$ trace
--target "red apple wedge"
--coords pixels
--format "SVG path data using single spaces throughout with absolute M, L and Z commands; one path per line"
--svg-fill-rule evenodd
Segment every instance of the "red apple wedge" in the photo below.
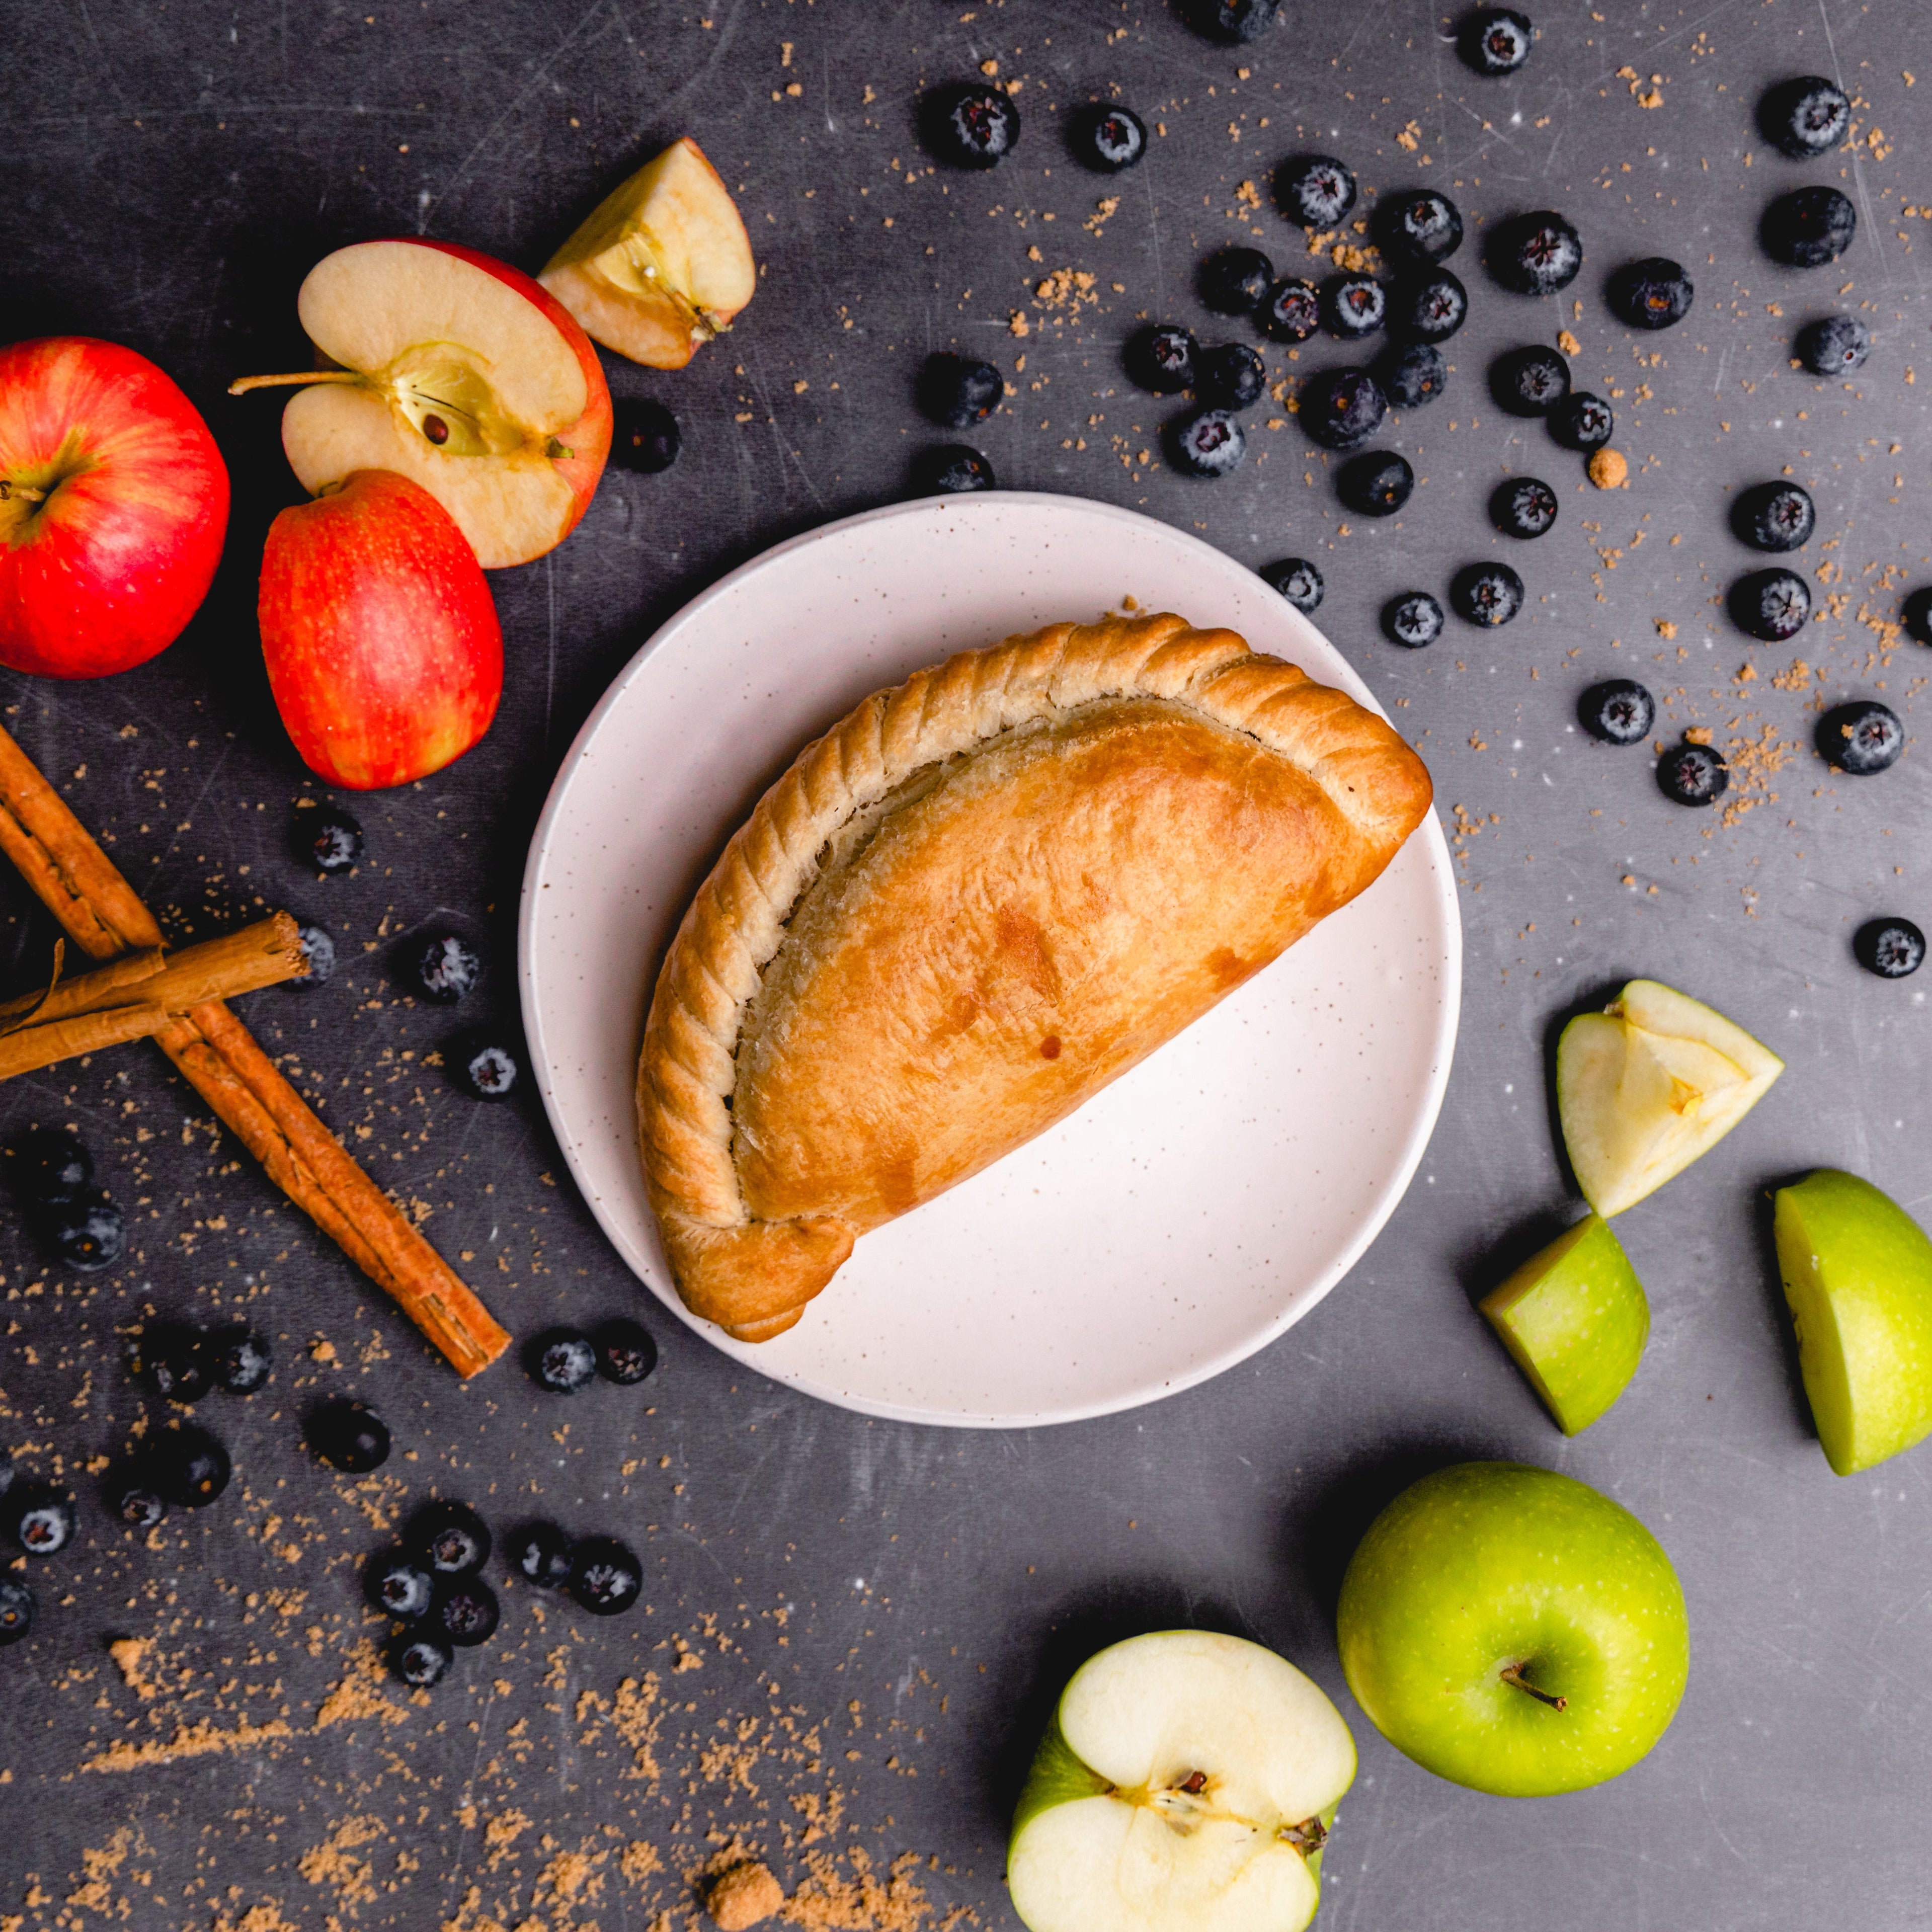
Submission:
M 258 616 L 271 688 L 284 724 L 305 764 L 328 783 L 356 790 L 395 787 L 429 776 L 461 756 L 488 730 L 502 692 L 503 654 L 500 624 L 484 574 L 458 524 L 428 491 L 398 473 L 359 470 L 314 501 L 282 511 L 271 526 L 264 552 Z
M 59 337 L 22 342 L 0 350 L 0 664 L 14 670 L 70 680 L 106 676 L 142 663 L 172 644 L 205 599 L 220 556 L 230 500 L 227 471 L 202 419 L 175 382 L 134 350 L 90 338 Z
M 539 278 L 596 340 L 634 361 L 662 369 L 683 368 L 698 347 L 726 328 L 756 292 L 757 271 L 747 233 L 728 188 L 697 144 L 686 136 L 672 145 L 608 196 L 555 254 Z
M 404 475 L 432 494 L 454 519 L 486 569 L 514 566 L 542 556 L 563 540 L 588 508 L 608 452 L 613 424 L 609 394 L 594 347 L 557 298 L 518 270 L 472 250 L 437 242 L 402 238 L 355 244 L 324 258 L 306 277 L 297 298 L 302 324 L 331 367 L 293 375 L 246 378 L 231 386 L 231 394 L 264 386 L 302 386 L 283 415 L 284 448 L 302 486 L 318 494 L 361 470 L 383 469 Z

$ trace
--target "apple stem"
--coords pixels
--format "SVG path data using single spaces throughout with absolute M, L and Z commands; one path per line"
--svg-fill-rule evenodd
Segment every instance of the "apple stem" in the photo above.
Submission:
M 1501 1672 L 1502 1678 L 1544 1704 L 1558 1711 L 1567 1710 L 1568 1698 L 1551 1694 L 1528 1682 L 1522 1675 L 1526 1666 L 1520 1663 L 1508 1666 Z
M 46 492 L 0 478 L 0 502 L 17 501 L 28 502 L 39 502 L 45 500 Z
M 228 394 L 238 396 L 261 388 L 304 386 L 320 382 L 357 383 L 364 380 L 361 372 L 351 370 L 330 370 L 259 376 L 237 379 L 229 385 Z

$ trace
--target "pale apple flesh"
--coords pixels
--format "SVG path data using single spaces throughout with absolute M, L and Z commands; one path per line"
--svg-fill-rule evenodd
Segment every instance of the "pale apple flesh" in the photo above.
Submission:
M 1031 1932 L 1300 1932 L 1318 1904 L 1320 1848 L 1337 1804 L 1355 1774 L 1355 1751 L 1346 1726 L 1321 1689 L 1282 1658 L 1255 1644 L 1212 1633 L 1174 1630 L 1129 1640 L 1090 1659 L 1070 1683 L 1036 1758 L 1016 1814 L 1007 1871 L 1016 1911 Z
M 1872 1184 L 1839 1170 L 1820 1170 L 1775 1195 L 1774 1233 L 1785 1291 L 1796 1328 L 1801 1372 L 1822 1448 L 1834 1472 L 1854 1474 L 1908 1448 L 1932 1432 L 1932 1241 L 1905 1211 Z
M 1782 1060 L 1713 1009 L 1652 980 L 1630 982 L 1604 1013 L 1581 1016 L 1565 1027 L 1558 1047 L 1556 1090 L 1565 1146 L 1580 1190 L 1596 1213 L 1607 1218 L 1623 1211 L 1676 1176 L 1732 1130 L 1766 1092 L 1783 1070 Z
M 606 197 L 557 251 L 539 277 L 593 339 L 633 361 L 670 370 L 686 366 L 698 348 L 726 328 L 756 293 L 757 271 L 748 235 L 726 185 L 695 142 L 686 137 L 673 144 Z

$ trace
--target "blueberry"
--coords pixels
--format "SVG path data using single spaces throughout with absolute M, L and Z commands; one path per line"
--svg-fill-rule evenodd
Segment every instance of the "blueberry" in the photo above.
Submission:
M 214 1364 L 206 1332 L 187 1323 L 154 1322 L 145 1329 L 137 1347 L 137 1369 L 163 1398 L 191 1406 L 207 1394 L 214 1378 Z
M 1398 595 L 1384 606 L 1381 616 L 1383 630 L 1390 641 L 1408 649 L 1421 649 L 1434 642 L 1442 634 L 1447 620 L 1442 605 L 1434 596 L 1426 592 L 1414 591 Z
M 1726 598 L 1731 620 L 1747 634 L 1764 641 L 1783 642 L 1798 634 L 1810 619 L 1811 598 L 1805 579 L 1786 568 L 1771 568 L 1751 573 L 1732 584 Z
M 1237 419 L 1226 410 L 1206 409 L 1197 411 L 1170 428 L 1167 438 L 1172 462 L 1184 473 L 1208 479 L 1216 479 L 1231 473 L 1240 463 L 1245 454 L 1245 434 Z
M 538 1334 L 526 1346 L 525 1359 L 528 1372 L 542 1388 L 554 1394 L 574 1394 L 586 1385 L 597 1372 L 596 1354 L 591 1340 L 580 1330 L 559 1325 Z
M 1711 806 L 1727 790 L 1730 781 L 1728 766 L 1720 754 L 1708 746 L 1684 742 L 1666 752 L 1657 767 L 1659 786 L 1673 801 L 1690 806 Z
M 1405 410 L 1422 406 L 1440 397 L 1446 387 L 1449 368 L 1440 350 L 1430 343 L 1412 342 L 1394 344 L 1377 360 L 1372 372 L 1390 404 Z
M 608 1381 L 622 1385 L 632 1385 L 646 1380 L 656 1367 L 658 1353 L 654 1340 L 642 1324 L 629 1318 L 616 1316 L 601 1324 L 594 1334 L 599 1372 Z
M 1076 155 L 1090 166 L 1102 172 L 1118 172 L 1137 164 L 1144 157 L 1147 143 L 1146 126 L 1138 116 L 1123 106 L 1100 106 L 1076 122 L 1074 137 Z
M 967 445 L 952 444 L 928 447 L 916 452 L 911 462 L 911 476 L 915 490 L 921 495 L 964 494 L 997 488 L 992 467 L 983 454 Z
M 0 1577 L 0 1648 L 22 1641 L 32 1630 L 36 1610 L 36 1600 L 29 1586 L 13 1577 Z
M 20 1549 L 32 1556 L 47 1557 L 57 1554 L 70 1543 L 78 1524 L 75 1503 L 70 1495 L 44 1483 L 21 1485 L 8 1498 L 5 1514 L 8 1527 Z
M 674 413 L 662 403 L 651 399 L 620 399 L 613 405 L 614 429 L 608 460 L 616 468 L 640 474 L 656 474 L 668 470 L 676 461 L 681 449 L 681 431 Z
M 364 843 L 362 830 L 356 818 L 340 808 L 329 807 L 300 812 L 296 814 L 292 832 L 297 856 L 321 874 L 329 875 L 344 874 L 355 867 L 362 854 Z
M 224 1390 L 233 1394 L 248 1395 L 266 1383 L 272 1367 L 272 1351 L 266 1337 L 256 1330 L 238 1324 L 210 1336 L 209 1351 L 214 1378 Z
M 1197 290 L 1204 304 L 1216 314 L 1232 316 L 1252 314 L 1263 302 L 1276 275 L 1270 258 L 1257 248 L 1232 244 L 1218 250 L 1205 259 L 1197 275 Z
M 1176 394 L 1193 386 L 1197 344 L 1192 333 L 1175 324 L 1152 324 L 1137 332 L 1126 345 L 1124 359 L 1128 376 L 1138 386 L 1157 394 Z
M 94 1168 L 88 1150 L 75 1135 L 58 1129 L 40 1129 L 28 1131 L 7 1143 L 4 1153 L 5 1178 L 9 1186 L 23 1199 L 34 1204 L 48 1205 L 71 1202 L 90 1184 Z
M 1371 275 L 1344 273 L 1330 277 L 1322 286 L 1320 297 L 1324 318 L 1330 330 L 1343 340 L 1358 340 L 1382 329 L 1388 315 L 1388 294 L 1381 284 Z
M 916 400 L 921 412 L 940 428 L 962 430 L 986 420 L 1000 406 L 1005 383 L 999 370 L 982 360 L 940 351 L 928 357 L 916 383 Z
M 1303 430 L 1311 440 L 1330 449 L 1345 452 L 1354 449 L 1372 436 L 1380 427 L 1386 413 L 1387 400 L 1377 381 L 1364 369 L 1339 369 L 1314 376 L 1302 388 L 1298 418 Z
M 1507 352 L 1493 364 L 1490 372 L 1490 388 L 1498 404 L 1510 414 L 1525 417 L 1546 415 L 1570 394 L 1570 377 L 1568 362 L 1556 350 L 1532 345 Z
M 1592 686 L 1583 693 L 1578 706 L 1579 718 L 1588 734 L 1607 743 L 1625 747 L 1641 742 L 1648 736 L 1655 721 L 1656 706 L 1652 694 L 1642 685 L 1629 679 L 1613 679 Z
M 1559 507 L 1555 491 L 1539 479 L 1526 478 L 1507 480 L 1492 494 L 1489 512 L 1496 528 L 1504 534 L 1522 538 L 1540 537 L 1554 526 Z
M 380 1467 L 388 1459 L 391 1448 L 391 1434 L 380 1418 L 362 1403 L 347 1398 L 335 1398 L 325 1403 L 308 1420 L 306 1433 L 309 1446 L 322 1460 L 345 1472 L 362 1474 Z
M 1902 622 L 1907 634 L 1922 645 L 1932 646 L 1932 587 L 1922 587 L 1909 594 L 1902 607 Z
M 167 1516 L 167 1503 L 144 1471 L 125 1472 L 110 1487 L 110 1505 L 122 1522 L 136 1529 L 147 1530 L 158 1526 Z
M 601 1616 L 618 1614 L 634 1604 L 641 1592 L 641 1568 L 636 1556 L 620 1540 L 606 1537 L 593 1537 L 576 1545 L 569 1586 L 572 1596 L 582 1608 Z
M 1224 42 L 1240 44 L 1253 41 L 1275 22 L 1279 15 L 1280 0 L 1196 0 L 1192 16 L 1200 31 Z
M 413 939 L 404 949 L 402 957 L 402 980 L 410 991 L 440 1004 L 454 1004 L 474 989 L 482 974 L 482 963 L 477 953 L 460 936 L 449 932 L 434 932 Z
M 398 1550 L 380 1556 L 372 1562 L 364 1582 L 370 1603 L 389 1616 L 406 1622 L 412 1622 L 428 1613 L 434 1600 L 436 1581 L 431 1573 L 406 1552 Z
M 519 1076 L 519 1063 L 512 1050 L 496 1040 L 480 1034 L 464 1036 L 444 1048 L 444 1059 L 458 1086 L 473 1098 L 489 1102 L 506 1099 L 514 1088 Z
M 98 1190 L 88 1189 L 70 1202 L 54 1205 L 46 1210 L 44 1226 L 48 1240 L 60 1258 L 77 1272 L 93 1273 L 112 1267 L 120 1259 L 125 1249 L 125 1227 L 122 1210 Z
M 485 1643 L 494 1634 L 500 1619 L 499 1603 L 492 1589 L 478 1576 L 467 1575 L 447 1580 L 439 1589 L 430 1614 L 431 1624 L 451 1646 L 467 1648 Z
M 1337 228 L 1346 219 L 1357 199 L 1356 178 L 1340 160 L 1324 155 L 1305 154 L 1286 160 L 1276 172 L 1274 184 L 1278 203 L 1287 218 L 1310 229 L 1328 230 Z
M 1798 358 L 1808 371 L 1823 378 L 1850 374 L 1864 365 L 1869 355 L 1872 339 L 1868 326 L 1861 320 L 1852 316 L 1834 315 L 1808 323 L 1799 332 L 1794 344 Z
M 1850 102 L 1844 92 L 1829 80 L 1816 76 L 1795 77 L 1772 86 L 1761 98 L 1756 115 L 1760 132 L 1787 157 L 1799 160 L 1819 158 L 1844 142 L 1850 129 Z
M 921 118 L 926 142 L 938 158 L 955 166 L 986 170 L 994 166 L 1016 147 L 1020 135 L 1020 118 L 1016 106 L 1003 88 L 978 83 L 962 83 L 932 89 L 922 104 Z
M 1485 249 L 1484 260 L 1493 278 L 1507 290 L 1525 295 L 1544 296 L 1567 286 L 1580 273 L 1584 259 L 1580 238 L 1574 226 L 1555 211 L 1536 211 L 1505 220 L 1492 232 Z
M 1897 764 L 1905 747 L 1902 722 L 1888 707 L 1872 700 L 1857 700 L 1839 705 L 1826 713 L 1816 727 L 1816 742 L 1826 761 L 1846 776 L 1875 776 Z
M 337 964 L 336 947 L 331 935 L 322 928 L 310 923 L 297 927 L 298 944 L 308 968 L 306 974 L 290 982 L 299 988 L 310 988 L 327 982 L 333 976 Z
M 1391 261 L 1418 265 L 1441 262 L 1454 255 L 1462 244 L 1464 230 L 1459 210 L 1447 197 L 1432 190 L 1418 189 L 1382 198 L 1376 208 L 1372 224 L 1382 254 Z
M 1393 452 L 1375 450 L 1354 457 L 1342 466 L 1337 480 L 1338 494 L 1345 507 L 1364 517 L 1381 518 L 1396 514 L 1406 505 L 1413 491 L 1414 480 L 1412 468 L 1402 457 Z
M 168 1502 L 184 1508 L 199 1508 L 212 1503 L 225 1491 L 232 1474 L 230 1459 L 224 1445 L 206 1431 L 196 1428 L 165 1430 L 154 1440 L 151 1453 L 156 1488 Z
M 412 1689 L 430 1689 L 442 1678 L 453 1664 L 454 1655 L 449 1645 L 435 1636 L 417 1632 L 400 1634 L 390 1647 L 389 1661 L 392 1672 L 400 1681 Z
M 1249 407 L 1259 400 L 1265 388 L 1265 366 L 1259 353 L 1245 344 L 1228 344 L 1204 349 L 1196 359 L 1195 388 L 1201 401 L 1214 407 L 1234 410 Z
M 1262 578 L 1297 609 L 1308 615 L 1320 607 L 1325 593 L 1325 586 L 1320 571 L 1312 561 L 1300 558 L 1291 558 L 1264 566 L 1258 573 Z
M 1777 199 L 1766 209 L 1760 225 L 1760 238 L 1766 252 L 1776 261 L 1798 267 L 1822 266 L 1838 260 L 1850 245 L 1856 231 L 1856 213 L 1852 202 L 1838 190 L 1826 187 L 1810 187 L 1795 190 Z
M 1408 279 L 1398 285 L 1389 306 L 1388 325 L 1392 333 L 1407 340 L 1432 344 L 1446 340 L 1462 328 L 1468 312 L 1467 292 L 1459 278 L 1448 269 L 1438 268 Z
M 1313 284 L 1305 279 L 1286 278 L 1274 283 L 1257 314 L 1262 331 L 1274 340 L 1293 344 L 1305 341 L 1314 334 L 1320 326 L 1322 314 L 1319 293 Z
M 1580 452 L 1590 452 L 1608 443 L 1614 431 L 1614 415 L 1609 403 L 1589 392 L 1574 391 L 1551 407 L 1546 418 L 1552 437 L 1562 446 Z
M 490 1534 L 481 1517 L 467 1505 L 455 1501 L 444 1501 L 429 1504 L 412 1520 L 408 1532 L 408 1543 L 439 1575 L 465 1575 L 480 1569 L 487 1560 L 491 1546 Z
M 1528 56 L 1536 32 L 1527 16 L 1512 9 L 1486 7 L 1472 14 L 1462 21 L 1457 37 L 1458 50 L 1464 62 L 1478 74 L 1490 77 L 1504 76 L 1520 70 Z
M 1877 976 L 1894 979 L 1905 977 L 1918 970 L 1925 956 L 1924 934 L 1914 922 L 1901 918 L 1888 917 L 1871 920 L 1860 928 L 1852 940 L 1855 956 L 1862 966 Z
M 1796 550 L 1807 542 L 1815 529 L 1815 508 L 1810 494 L 1799 485 L 1788 482 L 1766 482 L 1742 492 L 1733 506 L 1731 519 L 1734 532 L 1742 541 L 1760 550 L 1780 553 Z
M 1675 325 L 1689 313 L 1694 300 L 1694 286 L 1681 265 L 1665 257 L 1646 257 L 1624 264 L 1611 274 L 1606 289 L 1606 299 L 1612 314 L 1630 327 L 1655 332 Z
M 1508 623 L 1520 613 L 1526 596 L 1522 578 L 1506 564 L 1472 564 L 1458 572 L 1450 584 L 1450 607 L 1466 621 L 1492 628 Z
M 552 1523 L 536 1522 L 521 1528 L 511 1542 L 508 1552 L 510 1563 L 515 1573 L 536 1587 L 554 1590 L 566 1587 L 571 1576 L 574 1544 L 567 1534 Z

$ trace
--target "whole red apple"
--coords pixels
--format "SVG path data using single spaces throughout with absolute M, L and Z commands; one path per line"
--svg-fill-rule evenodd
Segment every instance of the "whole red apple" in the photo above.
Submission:
M 503 656 L 500 627 L 484 574 L 460 527 L 428 490 L 397 472 L 361 470 L 316 500 L 282 511 L 267 537 L 260 590 L 259 620 L 268 674 L 280 716 L 304 763 L 330 784 L 358 790 L 398 786 L 436 772 L 469 750 L 489 729 L 502 692 Z
M 143 356 L 117 344 L 82 337 L 51 337 L 0 348 L 0 664 L 14 670 L 71 680 L 108 675 L 141 663 L 172 644 L 203 601 L 219 560 L 227 520 L 230 489 L 224 462 L 201 417 L 173 381 Z

